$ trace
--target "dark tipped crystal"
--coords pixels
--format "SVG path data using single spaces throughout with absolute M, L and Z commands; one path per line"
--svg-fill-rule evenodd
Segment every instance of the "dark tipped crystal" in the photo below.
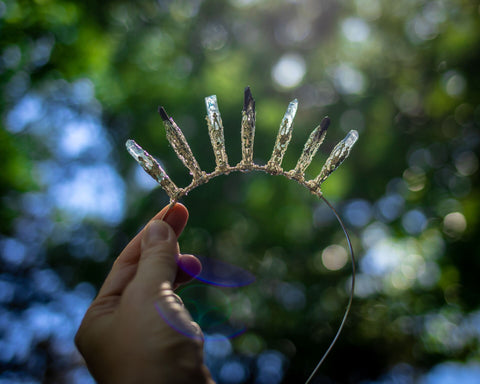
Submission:
M 243 110 L 246 111 L 247 111 L 250 106 L 254 112 L 255 108 L 255 100 L 254 100 L 249 86 L 248 85 L 245 89 L 244 94 L 244 105 Z
M 331 121 L 329 117 L 327 116 L 323 118 L 320 124 L 320 129 L 322 132 L 328 129 L 329 126 Z
M 163 121 L 169 121 L 169 117 L 164 108 L 162 107 L 164 106 L 160 106 L 158 110 L 159 113 Z

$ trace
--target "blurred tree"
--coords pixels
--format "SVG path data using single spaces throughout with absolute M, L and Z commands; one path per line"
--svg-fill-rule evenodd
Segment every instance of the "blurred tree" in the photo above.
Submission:
M 156 108 L 161 103 L 180 125 L 203 169 L 210 170 L 215 166 L 204 121 L 204 95 L 217 94 L 225 128 L 227 148 L 232 164 L 241 159 L 239 129 L 243 86 L 250 85 L 257 103 L 256 161 L 263 164 L 269 158 L 284 109 L 295 96 L 299 101 L 294 137 L 284 160 L 285 168 L 293 167 L 309 133 L 327 113 L 333 121 L 326 141 L 307 173 L 315 177 L 334 144 L 351 128 L 360 131 L 360 139 L 350 158 L 324 185 L 325 196 L 335 202 L 350 229 L 360 268 L 353 311 L 344 334 L 321 370 L 319 383 L 391 383 L 395 382 L 446 383 L 447 371 L 461 382 L 474 382 L 479 374 L 480 307 L 478 300 L 478 247 L 480 82 L 479 68 L 480 12 L 479 3 L 454 0 L 388 2 L 383 0 L 322 1 L 216 0 L 82 2 L 53 0 L 33 1 L 1 0 L 0 5 L 0 136 L 0 197 L 0 382 L 88 383 L 92 382 L 72 344 L 73 334 L 85 310 L 117 254 L 143 223 L 167 202 L 167 198 L 124 151 L 124 142 L 131 137 L 161 159 L 171 177 L 181 187 L 189 182 L 188 173 L 168 146 Z M 219 258 L 254 272 L 257 283 L 243 288 L 221 288 L 195 282 L 195 289 L 184 288 L 183 295 L 212 339 L 205 345 L 208 363 L 218 383 L 295 383 L 304 381 L 332 339 L 347 301 L 349 272 L 343 235 L 326 207 L 297 186 L 277 178 L 252 173 L 219 178 L 183 199 L 191 212 L 190 224 L 181 241 L 183 250 L 212 258 Z

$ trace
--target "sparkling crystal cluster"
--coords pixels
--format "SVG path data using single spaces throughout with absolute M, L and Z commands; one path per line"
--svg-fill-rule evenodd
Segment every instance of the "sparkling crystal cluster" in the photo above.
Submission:
M 271 158 L 267 164 L 267 170 L 272 173 L 281 173 L 283 170 L 281 166 L 282 161 L 289 143 L 292 137 L 293 127 L 293 120 L 295 116 L 298 106 L 298 102 L 295 98 L 289 105 L 280 125 L 273 151 Z
M 293 127 L 293 122 L 298 106 L 298 100 L 294 100 L 290 103 L 280 125 L 270 160 L 264 165 L 256 165 L 253 160 L 253 151 L 256 117 L 255 104 L 249 86 L 245 90 L 241 124 L 242 159 L 236 166 L 230 166 L 225 148 L 224 129 L 218 105 L 216 95 L 205 97 L 207 112 L 206 117 L 210 139 L 215 157 L 216 167 L 213 172 L 207 173 L 201 169 L 184 135 L 172 118 L 168 116 L 164 108 L 160 107 L 159 112 L 164 124 L 167 138 L 178 157 L 188 169 L 192 177 L 192 182 L 184 188 L 177 187 L 157 161 L 133 140 L 128 140 L 126 144 L 128 151 L 147 173 L 153 177 L 168 194 L 173 203 L 193 189 L 217 176 L 235 171 L 262 171 L 274 175 L 282 175 L 306 187 L 314 194 L 321 196 L 321 186 L 331 173 L 336 170 L 349 155 L 352 148 L 358 138 L 358 132 L 354 130 L 350 131 L 345 138 L 334 147 L 317 177 L 310 180 L 305 180 L 305 172 L 324 140 L 330 121 L 329 117 L 324 118 L 318 127 L 313 130 L 308 139 L 294 169 L 286 171 L 282 168 L 282 161 L 292 137 Z
M 218 105 L 216 95 L 211 95 L 213 96 L 206 97 L 205 100 L 207 110 L 207 114 L 206 121 L 207 119 L 208 130 L 216 161 L 217 170 L 224 170 L 229 167 L 228 163 L 228 159 L 225 148 L 224 130 Z

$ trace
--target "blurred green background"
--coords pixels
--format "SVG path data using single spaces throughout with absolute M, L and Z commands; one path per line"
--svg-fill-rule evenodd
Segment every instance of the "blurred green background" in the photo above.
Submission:
M 124 142 L 131 137 L 160 160 L 177 186 L 188 185 L 189 175 L 168 144 L 157 107 L 162 104 L 184 132 L 203 170 L 214 170 L 214 159 L 206 129 L 204 97 L 216 93 L 225 128 L 226 143 L 231 165 L 240 161 L 240 124 L 244 86 L 251 86 L 257 109 L 255 160 L 262 165 L 269 159 L 281 119 L 289 101 L 298 97 L 299 104 L 292 141 L 283 163 L 285 170 L 293 167 L 311 130 L 327 115 L 333 120 L 326 140 L 306 174 L 315 178 L 333 146 L 351 129 L 359 130 L 360 138 L 348 160 L 323 184 L 324 195 L 336 206 L 348 226 L 359 263 L 353 310 L 343 333 L 314 383 L 480 383 L 479 221 L 480 65 L 480 10 L 478 1 L 454 0 L 236 0 L 124 1 L 0 0 L 0 160 L 0 383 L 93 383 L 71 340 L 79 323 L 116 256 L 148 219 L 169 202 L 166 196 L 125 151 Z M 257 281 L 248 287 L 225 288 L 194 282 L 180 293 L 207 334 L 206 361 L 217 383 L 303 383 L 332 340 L 347 303 L 351 272 L 344 235 L 329 209 L 300 186 L 277 177 L 253 173 L 220 177 L 182 199 L 191 212 L 190 222 L 180 241 L 183 251 L 226 261 L 254 273 Z

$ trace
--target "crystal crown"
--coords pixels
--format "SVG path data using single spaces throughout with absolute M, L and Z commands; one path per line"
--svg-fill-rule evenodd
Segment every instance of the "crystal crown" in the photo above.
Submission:
M 352 148 L 358 138 L 357 130 L 352 130 L 334 147 L 318 175 L 313 179 L 305 180 L 305 172 L 324 140 L 331 119 L 324 117 L 319 126 L 314 129 L 307 140 L 295 167 L 287 172 L 282 167 L 282 161 L 292 136 L 293 122 L 298 106 L 297 98 L 290 102 L 281 122 L 270 160 L 264 165 L 259 165 L 253 162 L 253 150 L 256 118 L 255 101 L 252 96 L 250 88 L 246 86 L 244 94 L 244 104 L 242 112 L 241 129 L 242 160 L 235 166 L 229 165 L 228 158 L 225 147 L 224 129 L 217 101 L 216 94 L 205 98 L 207 113 L 206 119 L 210 138 L 216 162 L 216 169 L 210 173 L 203 171 L 200 167 L 183 133 L 173 119 L 169 117 L 163 107 L 159 107 L 159 113 L 164 123 L 167 138 L 178 157 L 188 169 L 193 178 L 190 184 L 184 188 L 180 188 L 173 182 L 159 163 L 146 151 L 133 140 L 128 140 L 126 144 L 127 150 L 149 175 L 153 177 L 167 193 L 173 203 L 198 186 L 205 183 L 218 176 L 236 171 L 261 171 L 274 175 L 282 175 L 302 185 L 318 196 L 322 196 L 321 186 L 331 173 L 335 171 L 349 155 Z

